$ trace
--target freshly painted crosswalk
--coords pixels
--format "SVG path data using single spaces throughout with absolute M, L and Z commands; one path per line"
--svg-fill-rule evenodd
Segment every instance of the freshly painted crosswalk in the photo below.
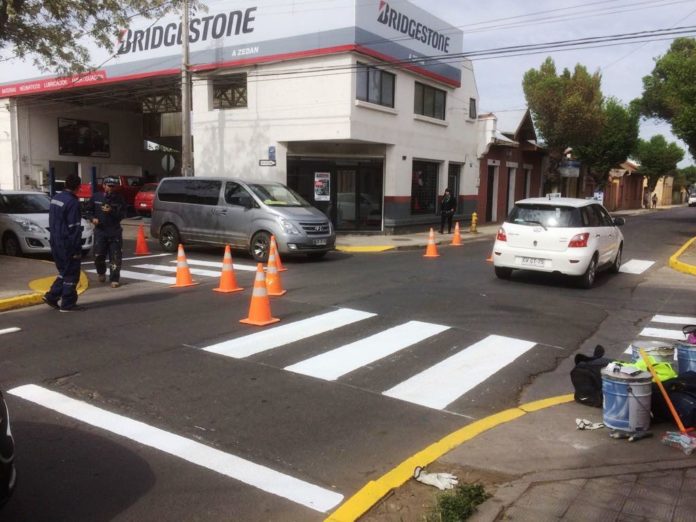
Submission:
M 650 321 L 650 325 L 643 328 L 639 333 L 639 337 L 653 340 L 664 341 L 668 343 L 675 341 L 685 341 L 686 337 L 681 328 L 687 325 L 696 324 L 696 317 L 659 314 L 652 317 Z M 623 352 L 630 355 L 633 350 L 631 345 Z
M 17 327 L 10 327 L 8 328 L 0 329 L 0 335 L 8 334 L 17 332 L 21 331 L 21 328 Z
M 632 259 L 622 264 L 619 271 L 622 273 L 635 274 L 637 275 L 642 273 L 649 269 L 655 262 L 654 261 L 644 260 Z

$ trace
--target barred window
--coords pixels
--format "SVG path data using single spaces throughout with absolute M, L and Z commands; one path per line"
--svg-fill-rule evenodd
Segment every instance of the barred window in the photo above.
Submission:
M 472 119 L 476 119 L 477 117 L 477 108 L 476 99 L 474 98 L 470 98 L 469 103 L 469 118 Z
M 414 161 L 413 164 L 411 197 L 411 214 L 435 214 L 436 210 L 438 171 L 438 163 L 420 161 Z
M 364 101 L 394 108 L 395 75 L 377 68 L 358 63 L 356 78 L 357 83 L 356 95 L 357 99 Z
M 415 84 L 414 113 L 438 119 L 445 120 L 446 96 L 446 92 L 427 85 L 416 82 Z
M 213 78 L 213 109 L 227 109 L 247 107 L 247 75 L 244 73 L 241 74 L 227 75 Z

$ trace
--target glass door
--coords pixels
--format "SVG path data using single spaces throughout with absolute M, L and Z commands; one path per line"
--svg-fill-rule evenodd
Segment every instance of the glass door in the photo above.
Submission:
M 356 229 L 359 218 L 359 206 L 357 188 L 357 171 L 353 169 L 336 169 L 336 230 L 352 230 Z

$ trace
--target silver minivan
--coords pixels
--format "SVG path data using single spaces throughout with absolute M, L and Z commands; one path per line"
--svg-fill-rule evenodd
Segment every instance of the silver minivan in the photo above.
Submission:
M 266 262 L 269 253 L 270 237 L 274 234 L 280 254 L 304 254 L 314 258 L 320 258 L 335 247 L 335 233 L 327 216 L 311 205 L 297 193 L 280 183 L 264 181 L 248 181 L 230 178 L 192 177 L 178 177 L 161 179 L 154 199 L 151 222 L 151 236 L 158 239 L 164 251 L 175 252 L 179 243 L 193 243 L 217 245 L 230 245 L 235 249 L 248 251 L 257 261 Z

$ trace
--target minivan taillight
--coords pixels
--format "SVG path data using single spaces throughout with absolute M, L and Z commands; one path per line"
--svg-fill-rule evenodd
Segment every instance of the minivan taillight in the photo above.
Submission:
M 507 239 L 506 234 L 503 228 L 499 228 L 498 232 L 497 233 L 496 240 L 501 241 L 505 241 L 506 243 Z
M 568 245 L 569 248 L 576 248 L 587 247 L 590 234 L 586 232 L 587 233 L 581 233 L 574 236 L 570 241 Z

